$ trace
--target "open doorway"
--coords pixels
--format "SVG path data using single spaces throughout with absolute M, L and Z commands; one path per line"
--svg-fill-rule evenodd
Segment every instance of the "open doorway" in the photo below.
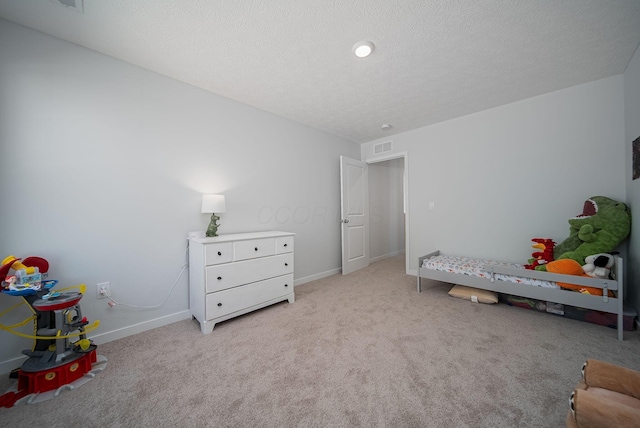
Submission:
M 370 263 L 386 258 L 404 254 L 406 246 L 405 235 L 404 188 L 404 158 L 402 157 L 369 164 L 368 172 L 369 186 L 369 247 Z
M 340 158 L 341 208 L 342 274 L 346 275 L 369 265 L 371 252 L 370 239 L 370 196 L 373 192 L 374 221 L 375 233 L 373 248 L 375 261 L 405 252 L 405 270 L 407 274 L 416 274 L 409 270 L 410 246 L 410 227 L 408 189 L 408 159 L 406 151 L 361 161 L 342 156 Z M 369 170 L 372 165 L 375 169 L 373 189 L 369 189 Z M 381 164 L 379 169 L 376 164 Z

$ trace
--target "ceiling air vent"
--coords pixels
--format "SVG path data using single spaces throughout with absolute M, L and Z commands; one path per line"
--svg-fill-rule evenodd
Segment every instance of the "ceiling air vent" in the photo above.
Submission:
M 374 145 L 374 154 L 378 154 L 391 151 L 392 149 L 392 141 L 387 141 L 389 142 L 385 142 Z
M 75 11 L 82 14 L 83 12 L 83 0 L 51 0 L 52 2 L 66 7 L 67 8 Z

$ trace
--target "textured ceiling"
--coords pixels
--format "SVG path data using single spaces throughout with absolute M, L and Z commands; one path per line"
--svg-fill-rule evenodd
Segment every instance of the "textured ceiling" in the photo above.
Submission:
M 563 88 L 623 73 L 640 41 L 640 0 L 209 0 L 84 0 L 83 15 L 48 0 L 0 0 L 0 17 L 281 116 L 362 143 Z M 352 55 L 351 47 L 359 40 L 370 40 L 377 46 L 371 56 L 362 60 Z M 389 131 L 380 129 L 386 123 L 393 125 Z

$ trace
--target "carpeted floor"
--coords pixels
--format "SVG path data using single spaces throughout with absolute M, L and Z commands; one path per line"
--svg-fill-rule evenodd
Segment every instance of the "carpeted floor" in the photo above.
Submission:
M 626 331 L 625 342 L 619 342 L 613 329 L 505 305 L 483 305 L 448 297 L 448 285 L 429 281 L 421 294 L 416 293 L 415 278 L 404 274 L 404 256 L 383 260 L 345 277 L 338 275 L 296 287 L 296 303 L 281 303 L 217 325 L 211 335 L 202 335 L 196 320 L 189 320 L 102 345 L 97 351 L 109 359 L 107 369 L 86 385 L 43 403 L 0 409 L 0 426 L 6 427 L 284 427 L 563 427 L 570 393 L 579 379 L 581 364 L 588 358 L 596 358 L 640 370 L 640 334 Z M 6 376 L 0 380 L 0 392 L 11 386 Z

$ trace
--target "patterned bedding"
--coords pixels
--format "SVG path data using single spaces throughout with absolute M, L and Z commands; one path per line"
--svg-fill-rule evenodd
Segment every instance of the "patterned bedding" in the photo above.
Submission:
M 524 269 L 523 265 L 515 263 L 502 262 L 462 257 L 439 255 L 424 260 L 422 267 L 429 269 L 453 273 L 475 276 L 490 279 L 490 274 L 484 268 L 485 265 L 489 265 Z M 500 280 L 510 282 L 537 286 L 540 287 L 560 289 L 556 283 L 537 279 L 499 274 L 495 274 L 494 278 Z

